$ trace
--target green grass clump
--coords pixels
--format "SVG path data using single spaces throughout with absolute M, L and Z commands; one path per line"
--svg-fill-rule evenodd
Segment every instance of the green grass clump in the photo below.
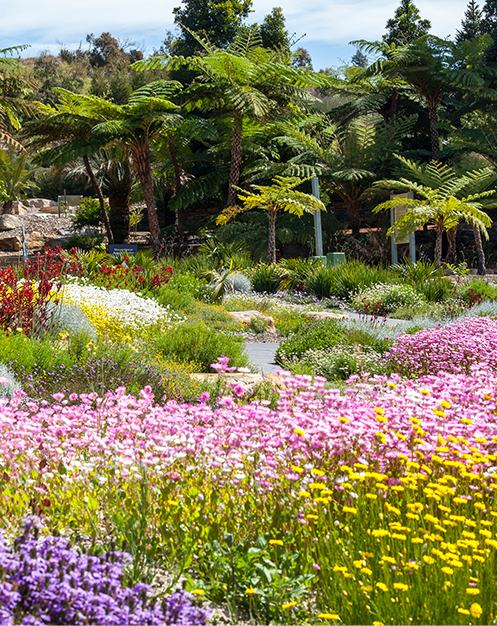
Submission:
M 336 297 L 346 302 L 348 302 L 357 292 L 377 283 L 383 283 L 392 282 L 393 275 L 391 271 L 377 266 L 369 266 L 354 260 L 335 267 L 331 267 L 319 266 L 305 281 L 305 286 L 307 291 L 318 298 Z
M 211 372 L 210 364 L 216 363 L 218 357 L 223 356 L 229 357 L 231 366 L 244 367 L 248 366 L 248 358 L 244 350 L 243 339 L 227 335 L 198 322 L 186 322 L 157 337 L 152 348 L 165 358 L 174 357 L 181 362 L 195 361 L 199 366 L 201 372 Z

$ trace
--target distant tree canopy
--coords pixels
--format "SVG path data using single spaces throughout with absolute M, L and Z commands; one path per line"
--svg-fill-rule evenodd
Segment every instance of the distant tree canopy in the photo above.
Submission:
M 426 19 L 421 19 L 419 11 L 412 0 L 401 0 L 400 6 L 395 10 L 394 18 L 390 18 L 386 24 L 387 33 L 383 37 L 384 43 L 399 45 L 406 45 L 417 39 L 423 35 L 427 34 L 431 27 L 431 22 Z
M 238 30 L 242 25 L 252 8 L 252 0 L 182 0 L 182 6 L 173 9 L 174 22 L 181 30 L 179 37 L 173 42 L 171 52 L 176 55 L 191 56 L 202 49 L 198 41 L 189 31 L 196 32 L 205 35 L 212 44 L 220 48 L 226 47 L 234 38 Z

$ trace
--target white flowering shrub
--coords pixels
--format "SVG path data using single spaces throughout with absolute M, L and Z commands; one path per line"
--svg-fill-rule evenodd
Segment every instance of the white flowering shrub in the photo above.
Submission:
M 322 376 L 329 380 L 345 380 L 355 373 L 364 372 L 368 372 L 374 374 L 382 371 L 383 361 L 378 352 L 371 348 L 360 346 L 348 346 L 337 344 L 329 349 L 323 350 L 308 350 L 299 360 L 294 359 L 293 365 L 302 368 L 306 371 L 312 371 L 314 375 Z
M 88 284 L 73 284 L 65 284 L 62 294 L 62 302 L 74 305 L 82 309 L 92 324 L 97 326 L 97 333 L 101 324 L 102 320 L 106 320 L 113 325 L 128 329 L 128 331 L 138 330 L 146 326 L 160 324 L 163 331 L 185 320 L 168 306 L 161 306 L 154 300 L 124 289 L 118 289 L 108 290 L 104 288 Z
M 426 302 L 425 298 L 409 285 L 378 283 L 362 290 L 353 296 L 351 303 L 352 308 L 357 311 L 373 315 L 386 315 L 393 312 L 398 309 L 406 307 L 413 308 L 421 307 Z

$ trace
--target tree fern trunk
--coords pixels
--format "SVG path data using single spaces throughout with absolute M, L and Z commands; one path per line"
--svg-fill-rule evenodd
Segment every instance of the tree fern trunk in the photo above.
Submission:
M 455 264 L 457 263 L 457 248 L 456 244 L 457 230 L 457 226 L 454 227 L 447 230 L 448 248 L 446 258 L 448 263 Z
M 97 195 L 99 202 L 103 220 L 109 245 L 114 244 L 114 239 L 108 215 L 105 207 L 105 203 L 102 191 L 91 168 L 88 157 L 87 155 L 83 155 L 83 161 L 84 165 L 91 182 Z
M 276 263 L 276 243 L 275 228 L 277 215 L 277 211 L 268 210 L 268 215 L 269 224 L 268 233 L 268 260 L 270 264 Z
M 438 102 L 427 101 L 427 105 L 428 109 L 430 126 L 430 134 L 432 153 L 432 159 L 437 162 L 440 161 L 439 132 L 438 134 L 438 114 L 437 112 Z
M 238 184 L 240 173 L 240 169 L 242 153 L 242 126 L 243 118 L 242 113 L 235 108 L 233 111 L 233 131 L 231 157 L 228 189 L 227 204 L 228 207 L 236 204 L 237 193 L 233 186 Z
M 110 208 L 109 219 L 114 237 L 115 243 L 120 244 L 125 243 L 129 235 L 129 214 L 130 190 L 120 191 L 109 188 L 109 204 Z
M 437 226 L 436 231 L 436 238 L 434 254 L 434 262 L 438 265 L 440 265 L 442 260 L 442 247 L 443 227 Z
M 149 149 L 148 145 L 141 150 L 133 153 L 133 159 L 134 161 L 147 208 L 147 213 L 151 237 L 151 245 L 157 258 L 160 254 L 161 249 L 160 238 L 160 230 L 157 212 L 155 202 Z
M 170 136 L 167 137 L 168 146 L 171 158 L 173 165 L 175 177 L 175 196 L 181 188 L 181 171 L 178 162 L 175 148 L 172 140 Z M 176 211 L 176 225 L 180 241 L 183 242 L 184 238 L 184 210 L 178 208 Z
M 478 275 L 486 275 L 486 265 L 485 256 L 482 243 L 481 234 L 480 229 L 474 225 L 472 226 L 474 235 L 476 249 L 478 261 Z

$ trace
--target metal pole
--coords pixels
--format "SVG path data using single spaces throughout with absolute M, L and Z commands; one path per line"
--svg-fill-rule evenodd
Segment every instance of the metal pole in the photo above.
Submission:
M 393 232 L 391 236 L 391 261 L 392 265 L 396 265 L 398 261 L 397 246 L 395 242 L 395 232 Z M 391 208 L 390 216 L 391 226 L 395 223 L 395 208 Z M 393 193 L 390 198 L 393 199 Z
M 318 209 L 314 214 L 315 239 L 316 253 L 315 251 L 316 256 L 323 256 L 322 230 L 321 221 L 321 213 Z M 319 182 L 317 177 L 313 176 L 311 180 L 312 190 L 312 194 L 318 199 L 320 199 L 319 190 Z

